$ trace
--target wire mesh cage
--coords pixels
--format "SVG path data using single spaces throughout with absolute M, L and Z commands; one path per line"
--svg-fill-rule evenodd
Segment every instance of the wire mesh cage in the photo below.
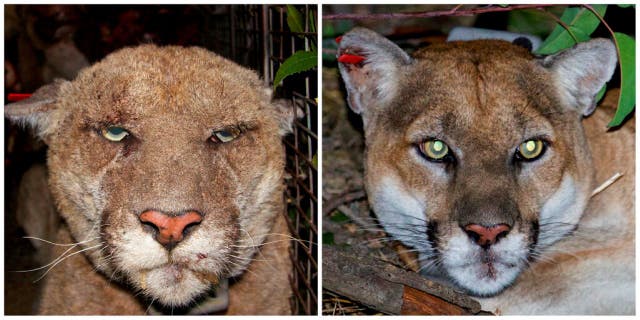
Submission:
M 293 314 L 317 314 L 317 255 L 317 166 L 315 162 L 318 145 L 317 128 L 318 113 L 317 96 L 317 73 L 315 69 L 287 76 L 277 87 L 273 84 L 277 71 L 288 58 L 298 51 L 314 51 L 317 44 L 315 24 L 317 20 L 317 5 L 230 5 L 148 6 L 144 5 L 126 6 L 89 6 L 16 6 L 9 11 L 18 13 L 14 17 L 9 13 L 9 23 L 19 21 L 26 12 L 43 21 L 58 19 L 50 23 L 55 27 L 74 24 L 74 43 L 90 62 L 97 61 L 119 47 L 148 42 L 159 44 L 198 45 L 215 52 L 242 65 L 256 70 L 261 76 L 266 86 L 274 87 L 277 98 L 289 100 L 296 116 L 293 126 L 293 132 L 285 138 L 286 157 L 286 180 L 287 188 L 283 200 L 286 204 L 284 213 L 293 239 L 290 250 L 293 267 L 290 278 L 290 283 L 294 294 L 290 300 Z M 6 190 L 14 190 L 24 169 L 16 170 L 24 155 L 30 152 L 8 148 L 8 171 L 14 171 L 11 186 Z M 12 29 L 16 35 L 4 40 L 12 48 L 17 48 L 25 27 L 17 23 Z M 292 31 L 287 18 L 293 9 L 304 25 L 303 30 Z M 46 83 L 46 78 L 31 82 L 23 81 L 21 89 L 29 92 Z M 8 56 L 16 66 L 25 65 L 24 61 L 17 52 L 9 51 Z M 10 310 L 10 314 L 29 314 L 29 306 L 21 309 Z M 20 130 L 10 127 L 15 132 L 8 136 L 21 136 Z M 38 156 L 37 161 L 44 162 L 44 156 Z M 25 168 L 36 160 L 31 160 L 24 164 Z M 38 145 L 39 155 L 45 146 Z M 12 87 L 4 90 L 19 90 Z M 10 142 L 16 139 L 6 139 Z
M 303 73 L 283 82 L 283 89 L 291 98 L 294 108 L 303 112 L 294 122 L 292 135 L 285 139 L 287 154 L 287 171 L 290 176 L 287 191 L 287 216 L 290 229 L 294 238 L 301 240 L 293 243 L 292 256 L 294 267 L 292 286 L 294 292 L 293 313 L 315 314 L 317 307 L 317 217 L 317 166 L 315 162 L 318 146 L 317 125 L 318 107 L 315 97 L 317 97 L 317 76 L 313 73 Z M 286 28 L 285 8 L 281 6 L 268 6 L 266 16 L 269 21 L 263 22 L 269 31 L 269 43 L 264 47 L 267 49 L 268 65 L 264 67 L 266 79 L 273 81 L 274 73 L 286 58 L 301 50 L 310 50 L 316 38 L 316 32 L 312 30 L 315 12 L 310 6 L 301 7 L 304 18 L 305 33 L 294 33 Z
M 297 116 L 293 126 L 293 134 L 284 139 L 287 156 L 287 189 L 285 200 L 287 204 L 285 213 L 292 236 L 299 241 L 293 241 L 291 252 L 292 262 L 294 266 L 291 281 L 293 291 L 292 308 L 294 314 L 315 314 L 317 309 L 317 176 L 316 156 L 318 147 L 317 124 L 318 107 L 315 97 L 317 97 L 317 77 L 315 72 L 305 72 L 286 78 L 276 91 L 277 95 L 291 100 L 292 107 L 296 109 Z M 230 6 L 217 18 L 211 20 L 211 29 L 230 36 L 220 39 L 210 39 L 209 46 L 222 55 L 260 71 L 266 84 L 272 86 L 277 70 L 287 58 L 300 51 L 311 51 L 316 42 L 315 24 L 317 12 L 315 6 L 303 5 L 297 6 L 271 5 L 249 5 L 247 6 Z M 296 10 L 303 19 L 304 32 L 292 32 L 286 19 L 290 10 Z

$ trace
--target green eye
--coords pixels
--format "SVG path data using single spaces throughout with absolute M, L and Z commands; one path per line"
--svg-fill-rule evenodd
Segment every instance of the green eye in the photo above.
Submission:
M 544 141 L 537 139 L 532 139 L 526 141 L 519 145 L 517 152 L 517 156 L 524 160 L 534 160 L 542 155 L 545 149 Z
M 232 129 L 223 130 L 215 131 L 213 133 L 211 140 L 215 142 L 220 142 L 224 143 L 232 141 L 240 135 L 240 131 L 232 128 Z
M 429 159 L 438 161 L 439 160 L 443 160 L 449 153 L 449 149 L 447 145 L 443 141 L 434 139 L 423 142 L 420 146 L 420 149 L 425 156 Z
M 107 140 L 111 141 L 118 142 L 122 140 L 127 136 L 129 135 L 129 131 L 128 133 L 124 128 L 115 126 L 109 126 L 111 127 L 103 128 L 102 130 L 102 134 Z

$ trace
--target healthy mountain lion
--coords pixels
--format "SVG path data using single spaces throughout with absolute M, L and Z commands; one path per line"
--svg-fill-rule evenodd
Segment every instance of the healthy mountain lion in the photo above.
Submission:
M 594 111 L 596 94 L 611 77 L 617 63 L 616 47 L 607 39 L 595 39 L 554 55 L 538 57 L 523 48 L 504 41 L 488 40 L 434 44 L 410 56 L 390 41 L 369 30 L 356 28 L 339 39 L 339 67 L 347 89 L 349 106 L 363 117 L 366 145 L 366 188 L 370 203 L 380 223 L 390 235 L 418 253 L 421 272 L 437 277 L 477 298 L 485 310 L 501 314 L 635 314 L 634 197 L 634 125 L 630 123 L 615 131 L 606 132 L 606 124 L 613 114 L 608 110 Z M 602 191 L 592 196 L 593 189 L 618 172 L 623 177 Z
M 284 149 L 280 138 L 289 131 L 293 117 L 290 108 L 271 100 L 271 94 L 255 73 L 201 48 L 144 46 L 120 50 L 81 72 L 73 82 L 59 81 L 38 90 L 31 98 L 5 107 L 8 119 L 34 127 L 36 133 L 48 146 L 49 186 L 64 223 L 59 229 L 55 239 L 44 239 L 58 244 L 53 257 L 60 257 L 46 276 L 39 312 L 43 314 L 136 314 L 166 312 L 248 314 L 286 314 L 291 313 L 289 275 L 292 269 L 289 255 L 288 232 L 283 213 Z

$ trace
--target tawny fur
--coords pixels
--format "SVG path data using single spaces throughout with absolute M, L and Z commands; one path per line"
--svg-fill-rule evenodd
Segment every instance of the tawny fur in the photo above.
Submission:
M 508 42 L 491 40 L 437 44 L 418 51 L 408 59 L 396 45 L 369 30 L 357 28 L 342 37 L 338 54 L 357 54 L 365 58 L 361 64 L 341 63 L 340 70 L 348 90 L 350 107 L 363 117 L 366 145 L 366 187 L 369 200 L 381 224 L 389 234 L 420 254 L 421 272 L 437 277 L 477 297 L 485 310 L 503 314 L 633 314 L 635 309 L 634 234 L 634 126 L 626 125 L 617 131 L 605 132 L 607 120 L 613 117 L 608 110 L 600 110 L 586 118 L 593 111 L 595 94 L 611 76 L 616 65 L 615 46 L 608 40 L 596 39 L 555 55 L 540 58 Z M 481 248 L 464 228 L 471 224 L 487 226 L 510 225 L 509 233 L 488 247 Z M 454 158 L 453 162 L 431 162 L 420 152 L 420 145 L 431 139 L 444 140 Z M 547 151 L 536 160 L 528 162 L 515 158 L 518 146 L 529 139 L 544 139 Z M 624 174 L 622 179 L 591 199 L 593 189 L 617 172 Z
M 144 46 L 122 49 L 81 72 L 73 82 L 57 82 L 37 92 L 32 98 L 7 107 L 6 114 L 10 119 L 35 127 L 37 133 L 48 145 L 49 186 L 64 222 L 53 241 L 60 243 L 82 243 L 68 253 L 87 248 L 84 252 L 65 259 L 47 274 L 39 313 L 46 314 L 140 314 L 146 312 L 152 300 L 166 307 L 190 307 L 222 278 L 230 278 L 230 303 L 227 314 L 287 314 L 291 312 L 289 236 L 283 214 L 284 149 L 280 137 L 290 129 L 291 113 L 274 102 L 256 73 L 201 48 Z M 176 214 L 188 210 L 200 212 L 204 217 L 175 248 L 169 251 L 155 241 L 153 231 L 142 224 L 138 216 L 147 209 Z M 130 134 L 121 142 L 108 141 L 102 134 L 110 126 L 123 127 Z M 240 133 L 233 141 L 223 143 L 210 140 L 214 132 L 230 128 Z M 63 253 L 68 247 L 54 249 L 54 258 Z

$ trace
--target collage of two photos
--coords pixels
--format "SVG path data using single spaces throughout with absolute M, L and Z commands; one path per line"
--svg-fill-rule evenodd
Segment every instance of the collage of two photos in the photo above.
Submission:
M 328 4 L 310 4 L 188 5 L 4 5 L 5 34 L 4 299 L 4 315 L 310 315 L 320 317 L 362 315 L 635 315 L 635 5 Z

